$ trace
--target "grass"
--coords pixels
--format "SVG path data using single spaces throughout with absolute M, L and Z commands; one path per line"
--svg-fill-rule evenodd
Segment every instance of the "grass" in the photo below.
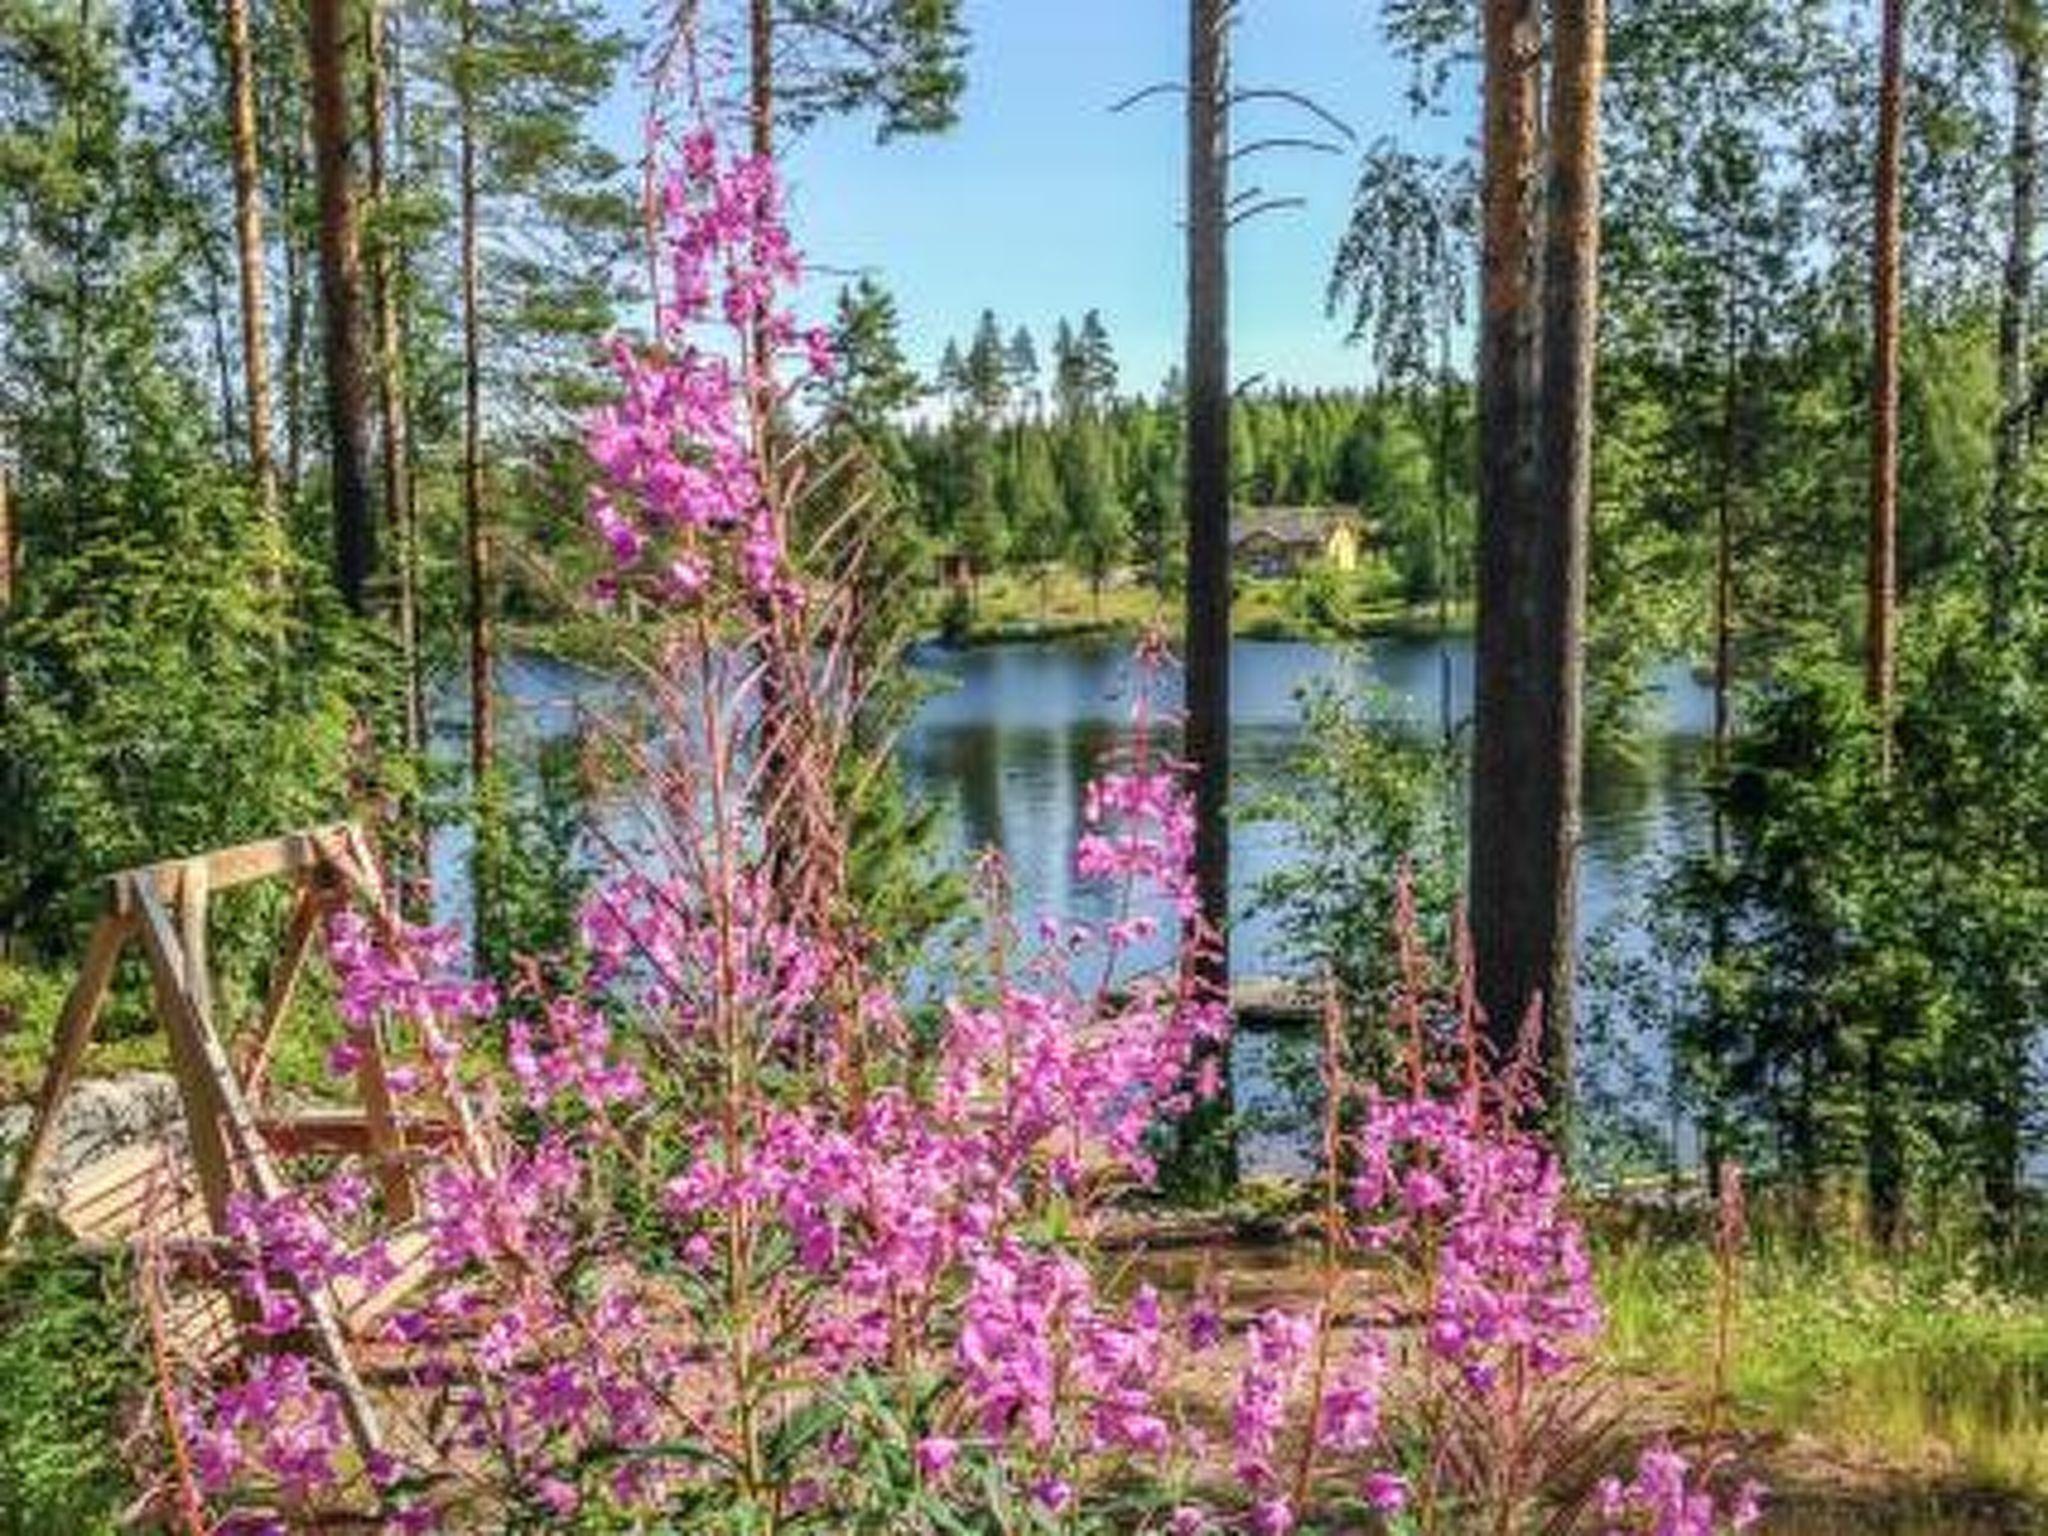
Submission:
M 1765 1240 L 1754 1245 L 1742 1268 L 1726 1405 L 1736 1428 L 1776 1435 L 1812 1437 L 1847 1459 L 1952 1476 L 1982 1486 L 2048 1502 L 2048 1297 L 2024 1285 L 1996 1283 L 1976 1261 L 1944 1254 L 1888 1260 L 1846 1243 L 1815 1252 Z M 1610 1318 L 1610 1348 L 1620 1365 L 1678 1385 L 1705 1406 L 1713 1397 L 1716 1282 L 1711 1254 L 1701 1243 L 1636 1238 L 1604 1241 L 1599 1262 Z
M 1043 581 L 1033 572 L 1005 571 L 982 578 L 965 630 L 952 636 L 969 643 L 1093 634 L 1135 634 L 1154 624 L 1177 634 L 1184 612 L 1179 594 L 1161 594 L 1151 583 L 1125 581 L 1108 584 L 1098 598 L 1084 574 L 1062 567 L 1051 570 Z M 1257 639 L 1340 639 L 1399 633 L 1434 634 L 1437 621 L 1434 606 L 1415 607 L 1397 599 L 1363 598 L 1354 592 L 1340 596 L 1336 615 L 1312 598 L 1309 580 L 1239 578 L 1234 587 L 1233 630 L 1241 637 Z M 948 594 L 935 592 L 929 603 L 928 622 L 935 631 L 943 629 Z M 1469 627 L 1469 607 L 1453 609 L 1453 628 Z

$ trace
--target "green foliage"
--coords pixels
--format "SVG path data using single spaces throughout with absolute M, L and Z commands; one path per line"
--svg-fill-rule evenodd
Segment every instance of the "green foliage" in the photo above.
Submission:
M 81 920 L 97 906 L 96 877 L 116 868 L 258 838 L 344 813 L 354 704 L 371 692 L 383 658 L 298 565 L 208 435 L 213 415 L 180 351 L 179 307 L 192 301 L 183 192 L 154 174 L 154 159 L 127 147 L 134 122 L 112 37 L 101 28 L 67 30 L 51 10 L 0 30 L 0 200 L 21 261 L 18 279 L 0 285 L 0 435 L 19 456 L 14 503 L 22 547 L 17 602 L 0 620 L 0 791 L 11 811 L 0 826 L 0 928 L 50 957 L 71 954 Z M 232 921 L 216 946 L 233 982 L 248 948 L 249 926 Z
M 0 1536 L 42 1536 L 55 1532 L 108 1536 L 123 1527 L 122 1513 L 136 1493 L 120 1453 L 125 1425 L 150 1377 L 139 1347 L 140 1323 L 121 1261 L 34 1248 L 0 1263 L 0 1460 Z
M 799 131 L 823 116 L 873 111 L 879 139 L 941 131 L 953 125 L 966 83 L 967 34 L 959 0 L 783 0 L 776 6 L 778 27 L 799 39 L 793 57 L 783 65 L 776 85 L 784 124 Z
M 549 964 L 570 953 L 588 873 L 579 853 L 589 805 L 582 774 L 582 743 L 570 737 L 541 744 L 530 774 L 514 779 L 502 770 L 474 800 L 468 819 L 476 837 L 469 870 L 478 899 L 477 957 L 483 973 L 508 986 L 516 981 L 523 963 Z
M 1926 601 L 1906 632 L 1891 766 L 1885 764 L 1858 670 L 1825 654 L 1781 659 L 1775 679 L 1746 700 L 1746 730 L 1720 801 L 1730 826 L 1730 857 L 1687 862 L 1661 899 L 1673 915 L 1663 934 L 1669 963 L 1704 977 L 1675 1025 L 1690 1090 L 1721 1153 L 1743 1156 L 1804 1191 L 1809 1210 L 1829 1188 L 1851 1189 L 1881 1238 L 1955 1222 L 1992 1238 L 2011 1239 L 2018 1219 L 2022 1166 L 2034 1142 L 2027 1106 L 2036 1100 L 2044 982 L 2048 977 L 2048 762 L 2033 724 L 2043 707 L 2040 636 L 2002 648 L 1987 643 L 1972 604 Z
M 1406 733 L 1364 700 L 1325 684 L 1309 690 L 1301 701 L 1306 742 L 1284 785 L 1250 808 L 1251 819 L 1282 824 L 1292 856 L 1260 884 L 1255 900 L 1277 923 L 1281 947 L 1293 972 L 1311 983 L 1332 983 L 1351 1023 L 1353 1064 L 1374 1074 L 1386 1066 L 1386 1007 L 1400 977 L 1395 924 L 1403 882 L 1412 894 L 1425 952 L 1449 955 L 1453 912 L 1464 871 L 1458 760 L 1446 744 Z

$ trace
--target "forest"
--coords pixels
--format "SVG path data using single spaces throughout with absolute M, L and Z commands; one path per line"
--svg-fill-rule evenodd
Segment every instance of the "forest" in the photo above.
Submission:
M 0 1532 L 534 1531 L 1668 1536 L 2048 1530 L 2048 349 L 2040 327 L 2044 20 L 2038 0 L 1319 0 L 1284 18 L 1246 0 L 1154 0 L 1111 18 L 1056 0 L 411 0 L 0 0 Z M 1045 208 L 1042 249 L 973 261 L 959 171 L 1014 178 L 1036 152 L 1021 122 L 1170 193 L 1170 229 Z M 937 284 L 906 207 L 960 196 L 958 269 Z M 1078 237 L 1095 275 L 1048 302 L 1033 269 Z M 823 233 L 871 202 L 882 243 L 853 266 Z M 1353 100 L 1297 85 L 1319 51 L 1355 61 Z M 1293 352 L 1260 329 L 1281 312 L 1322 338 Z M 1139 306 L 1112 253 L 1152 263 Z

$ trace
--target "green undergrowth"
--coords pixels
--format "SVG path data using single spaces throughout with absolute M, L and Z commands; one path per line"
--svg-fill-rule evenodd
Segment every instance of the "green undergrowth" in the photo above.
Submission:
M 32 967 L 0 959 L 0 1106 L 27 1100 L 36 1093 L 51 1055 L 56 1024 L 72 978 L 51 968 Z M 139 963 L 131 959 L 107 1002 L 82 1066 L 82 1077 L 109 1077 L 137 1071 L 169 1072 L 169 1048 L 149 1012 Z M 325 1053 L 339 1031 L 321 966 L 309 967 L 292 1014 L 278 1034 L 270 1076 L 273 1087 L 310 1097 L 323 1097 L 334 1092 Z M 232 989 L 225 998 L 231 1036 L 255 1014 L 254 999 Z M 0 1146 L 0 1181 L 5 1181 L 5 1148 Z
M 148 1372 L 123 1260 L 35 1246 L 13 1259 L 0 1260 L 0 1536 L 96 1536 L 119 1529 L 122 1512 L 136 1497 L 121 1451 L 126 1426 L 140 1408 Z
M 1811 1436 L 1840 1456 L 1932 1472 L 2048 1502 L 2048 1275 L 1996 1276 L 1989 1265 L 1971 1256 L 1934 1252 L 1887 1258 L 1846 1242 L 1811 1248 L 1769 1240 L 1751 1243 L 1740 1267 L 1726 1371 L 1727 1411 L 1736 1427 L 1773 1434 Z M 1602 1240 L 1597 1263 L 1610 1318 L 1609 1347 L 1622 1366 L 1680 1386 L 1703 1408 L 1712 1407 L 1719 1287 L 1712 1252 L 1701 1241 L 1634 1237 Z

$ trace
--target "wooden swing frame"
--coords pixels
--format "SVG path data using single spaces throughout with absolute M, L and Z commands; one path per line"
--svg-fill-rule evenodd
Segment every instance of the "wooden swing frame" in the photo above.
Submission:
M 369 1157 L 393 1222 L 412 1220 L 419 1206 L 408 1159 L 414 1150 L 447 1137 L 449 1127 L 397 1115 L 381 1033 L 373 1027 L 362 1036 L 354 1073 L 362 1114 L 322 1112 L 267 1118 L 258 1113 L 270 1060 L 326 913 L 364 901 L 387 931 L 396 926 L 367 844 L 357 826 L 341 823 L 214 852 L 130 869 L 111 876 L 78 976 L 59 1014 L 52 1049 L 8 1194 L 0 1248 L 13 1245 L 54 1143 L 60 1112 L 77 1079 L 123 954 L 131 943 L 139 944 L 150 973 L 154 1019 L 166 1034 L 207 1223 L 216 1238 L 227 1238 L 230 1203 L 238 1187 L 267 1201 L 289 1192 L 276 1156 L 313 1151 L 358 1152 Z M 209 901 L 216 892 L 271 879 L 289 879 L 294 893 L 281 951 L 239 1070 L 217 1025 L 208 940 Z M 382 1429 L 349 1350 L 346 1302 L 326 1286 L 301 1289 L 307 1340 L 339 1395 L 352 1439 L 367 1462 L 383 1448 Z

